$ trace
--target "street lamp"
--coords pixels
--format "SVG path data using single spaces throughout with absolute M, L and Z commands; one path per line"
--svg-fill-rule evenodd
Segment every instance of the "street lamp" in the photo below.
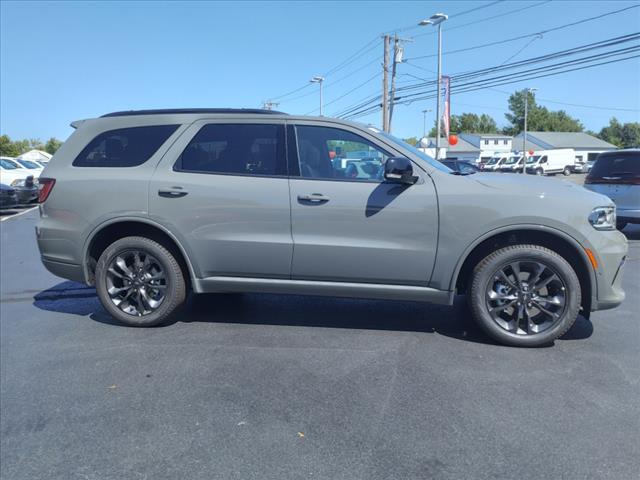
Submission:
M 418 25 L 421 26 L 427 26 L 432 25 L 438 27 L 438 33 L 437 78 L 437 107 L 436 118 L 437 116 L 436 129 L 437 133 L 436 140 L 436 158 L 439 158 L 440 154 L 441 119 L 441 73 L 442 47 L 441 24 L 448 19 L 448 15 L 441 13 L 436 13 L 429 18 L 421 21 Z
M 431 112 L 433 110 L 429 109 L 424 109 L 426 110 L 422 110 L 423 116 L 423 138 L 426 137 L 427 137 L 427 122 L 426 124 L 427 113 Z
M 320 97 L 320 116 L 323 116 L 323 82 L 325 78 L 321 76 L 317 75 L 310 80 L 311 83 L 318 83 L 319 85 Z
M 526 157 L 527 153 L 526 149 L 527 129 L 528 107 L 528 100 L 529 94 L 534 94 L 532 93 L 538 89 L 536 88 L 527 88 L 525 92 L 525 104 L 524 119 L 523 142 L 523 164 L 522 173 L 525 174 L 526 172 L 526 162 L 527 158 Z

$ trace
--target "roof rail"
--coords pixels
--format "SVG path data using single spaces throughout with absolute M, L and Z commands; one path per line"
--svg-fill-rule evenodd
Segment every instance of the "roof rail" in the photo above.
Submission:
M 101 116 L 101 118 L 108 117 L 133 116 L 136 115 L 151 115 L 174 114 L 254 114 L 277 115 L 286 115 L 286 113 L 278 111 L 262 109 L 236 108 L 178 108 L 174 109 L 157 109 L 121 111 L 109 113 Z

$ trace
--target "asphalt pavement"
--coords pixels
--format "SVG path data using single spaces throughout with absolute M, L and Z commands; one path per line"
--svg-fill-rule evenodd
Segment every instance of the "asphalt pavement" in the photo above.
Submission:
M 0 478 L 9 480 L 64 479 L 333 479 L 632 479 L 640 473 L 640 226 L 627 227 L 631 253 L 623 276 L 628 298 L 618 309 L 594 313 L 589 321 L 580 316 L 574 327 L 551 348 L 519 349 L 495 345 L 473 326 L 462 298 L 451 308 L 420 303 L 256 294 L 208 295 L 191 298 L 176 324 L 152 329 L 131 328 L 115 324 L 100 306 L 93 289 L 52 276 L 40 264 L 34 233 L 37 210 L 1 222 L 0 387 Z

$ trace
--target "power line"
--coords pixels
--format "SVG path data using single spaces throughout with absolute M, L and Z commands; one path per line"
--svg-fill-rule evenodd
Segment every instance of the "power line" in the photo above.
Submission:
M 599 19 L 626 11 L 631 9 L 640 7 L 640 5 L 633 5 L 625 8 L 609 12 L 596 16 L 544 30 L 532 33 L 488 43 L 444 52 L 443 55 L 448 55 L 470 51 L 474 50 L 503 44 L 539 35 L 542 35 L 584 23 Z M 428 55 L 413 57 L 406 59 L 409 60 L 413 60 L 436 57 L 437 53 Z
M 476 81 L 456 88 L 452 86 L 451 91 L 451 95 L 470 92 L 485 89 L 496 86 L 517 83 L 522 81 L 553 76 L 561 74 L 620 62 L 636 58 L 640 58 L 640 55 L 631 55 L 623 58 L 619 58 L 586 65 L 579 66 L 549 73 L 546 71 L 538 72 L 525 78 L 515 78 L 522 76 L 522 72 L 516 72 L 511 78 L 499 77 L 489 80 Z M 356 118 L 377 111 L 379 105 L 375 105 L 367 107 L 364 106 L 344 116 L 347 118 Z M 410 103 L 417 101 L 435 98 L 434 93 L 420 95 L 415 93 Z M 633 49 L 623 53 L 608 53 L 603 55 L 616 56 L 633 53 L 640 50 L 640 47 L 630 47 Z M 561 67 L 556 66 L 552 66 L 554 70 Z M 574 65 L 562 65 L 565 67 Z M 597 56 L 602 57 L 602 54 Z M 568 64 L 570 62 L 563 62 Z
M 455 25 L 452 27 L 447 27 L 447 31 L 463 28 L 485 22 L 494 20 L 498 18 L 506 16 L 523 11 L 528 9 L 537 7 L 551 2 L 553 0 L 545 0 L 535 4 L 530 5 L 498 14 L 476 20 L 475 21 L 460 25 Z M 413 38 L 415 38 L 427 35 L 432 35 L 436 33 L 433 31 L 429 31 L 419 34 L 413 35 Z
M 324 104 L 325 107 L 333 104 L 340 100 L 346 96 L 359 89 L 380 76 L 377 72 L 376 74 L 368 79 L 364 82 L 358 85 L 352 89 L 348 91 L 342 95 L 329 102 Z M 318 108 L 315 108 L 309 112 L 304 114 L 305 115 L 311 114 L 312 113 L 318 110 Z

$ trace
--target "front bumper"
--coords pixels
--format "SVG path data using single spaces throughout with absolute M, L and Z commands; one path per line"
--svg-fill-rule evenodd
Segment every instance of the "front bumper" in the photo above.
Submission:
M 604 232 L 598 232 L 592 237 L 591 241 L 597 253 L 598 267 L 596 270 L 596 290 L 592 296 L 591 311 L 610 309 L 614 308 L 621 304 L 625 298 L 625 293 L 622 286 L 624 265 L 628 251 L 628 245 L 625 235 L 616 230 Z

